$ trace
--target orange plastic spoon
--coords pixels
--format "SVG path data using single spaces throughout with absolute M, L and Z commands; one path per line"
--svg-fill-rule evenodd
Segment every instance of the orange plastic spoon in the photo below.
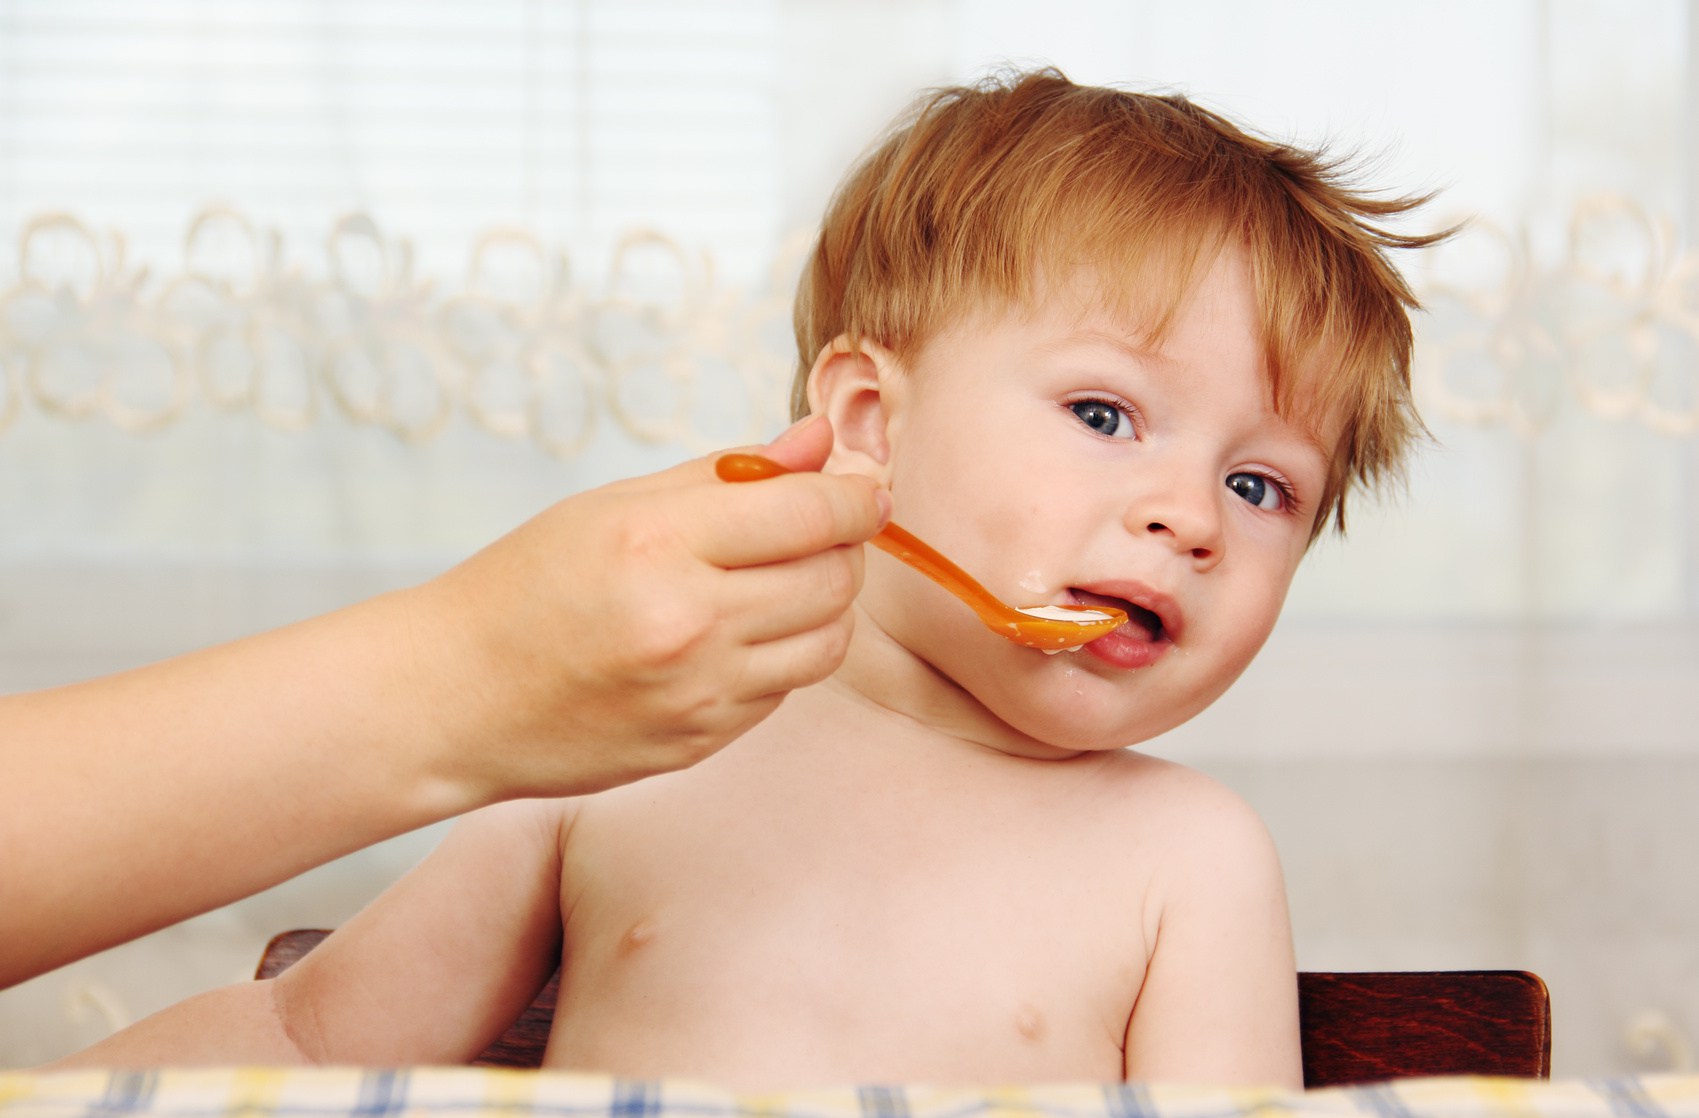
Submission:
M 1051 651 L 1073 649 L 1110 633 L 1128 620 L 1124 611 L 1110 607 L 1054 606 L 1022 610 L 1005 604 L 946 557 L 895 523 L 889 523 L 869 542 L 915 568 L 965 602 L 989 629 L 1020 645 Z M 759 455 L 732 453 L 716 459 L 716 475 L 728 482 L 755 481 L 791 472 L 785 467 Z M 1080 613 L 1080 619 L 1042 615 L 1035 611 Z

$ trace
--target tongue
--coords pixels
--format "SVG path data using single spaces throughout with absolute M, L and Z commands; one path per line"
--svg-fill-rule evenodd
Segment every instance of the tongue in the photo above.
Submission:
M 1128 616 L 1128 622 L 1115 632 L 1131 637 L 1140 635 L 1137 631 L 1142 630 L 1141 640 L 1154 641 L 1160 638 L 1162 631 L 1160 619 L 1151 611 L 1122 599 L 1073 590 L 1072 594 L 1079 604 L 1089 606 L 1110 606 L 1124 611 Z
M 1161 621 L 1153 612 L 1127 603 L 1125 607 L 1129 618 L 1128 622 L 1120 631 L 1125 631 L 1135 627 L 1144 629 L 1144 639 L 1154 641 L 1160 638 L 1162 632 Z

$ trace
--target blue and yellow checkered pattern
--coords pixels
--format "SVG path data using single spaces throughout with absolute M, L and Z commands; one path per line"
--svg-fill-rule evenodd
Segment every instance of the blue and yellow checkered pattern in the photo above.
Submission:
M 1283 1118 L 1699 1118 L 1699 1076 L 1674 1075 L 1583 1080 L 1431 1079 L 1303 1092 L 1127 1084 L 981 1089 L 869 1086 L 744 1095 L 686 1081 L 636 1081 L 570 1073 L 436 1068 L 407 1070 L 246 1068 L 43 1074 L 0 1072 L 0 1118 L 506 1118 Z

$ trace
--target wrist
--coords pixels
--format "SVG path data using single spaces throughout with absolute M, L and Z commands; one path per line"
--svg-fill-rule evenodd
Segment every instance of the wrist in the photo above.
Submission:
M 485 759 L 492 722 L 480 709 L 474 682 L 480 678 L 478 661 L 483 655 L 469 627 L 457 622 L 453 590 L 440 579 L 382 595 L 358 606 L 380 612 L 369 630 L 383 646 L 372 650 L 374 662 L 385 666 L 373 687 L 380 706 L 378 716 L 393 728 L 379 737 L 398 788 L 402 790 L 410 809 L 421 818 L 421 825 L 465 813 L 505 798 Z

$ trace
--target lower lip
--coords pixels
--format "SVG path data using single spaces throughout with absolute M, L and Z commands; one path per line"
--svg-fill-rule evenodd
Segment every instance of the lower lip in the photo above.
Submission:
M 1116 668 L 1135 669 L 1149 666 L 1165 655 L 1172 646 L 1170 641 L 1145 639 L 1137 634 L 1137 626 L 1127 626 L 1083 646 L 1083 651 L 1088 652 L 1100 660 Z

